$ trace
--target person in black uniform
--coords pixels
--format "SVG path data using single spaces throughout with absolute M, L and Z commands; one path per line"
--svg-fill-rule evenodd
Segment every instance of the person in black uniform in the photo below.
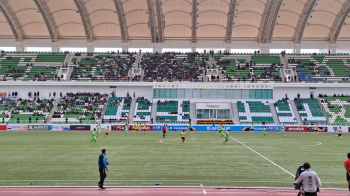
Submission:
M 106 170 L 107 172 L 109 171 L 107 159 L 106 154 L 106 149 L 102 149 L 102 154 L 99 155 L 98 164 L 99 166 L 100 180 L 98 184 L 98 185 L 101 189 L 105 189 L 105 187 L 103 187 L 104 181 L 106 177 Z

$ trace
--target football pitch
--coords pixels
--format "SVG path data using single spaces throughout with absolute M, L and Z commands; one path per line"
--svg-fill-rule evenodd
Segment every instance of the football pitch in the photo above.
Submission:
M 294 175 L 298 166 L 306 162 L 310 162 L 312 171 L 316 171 L 322 183 L 322 188 L 347 188 L 347 183 L 345 177 L 344 163 L 350 150 L 350 135 L 343 133 L 343 140 L 335 136 L 335 133 L 322 133 L 318 134 L 306 133 L 287 133 L 286 137 L 278 133 L 268 132 L 265 138 L 260 131 L 254 133 L 242 132 L 230 132 L 230 139 L 227 144 L 223 144 L 223 138 L 217 136 L 217 132 L 194 132 L 187 134 L 185 144 L 181 145 L 180 132 L 169 132 L 164 140 L 161 132 L 141 132 L 136 135 L 131 132 L 124 136 L 122 132 L 110 132 L 108 139 L 104 139 L 104 132 L 98 137 L 95 147 L 89 147 L 92 132 L 75 132 L 71 131 L 63 132 L 42 132 L 0 132 L 1 141 L 0 146 L 0 186 L 31 186 L 31 182 L 36 186 L 95 186 L 99 179 L 97 160 L 102 148 L 106 148 L 110 170 L 105 181 L 105 186 L 153 186 L 157 183 L 161 186 L 218 186 L 241 187 L 293 187 Z

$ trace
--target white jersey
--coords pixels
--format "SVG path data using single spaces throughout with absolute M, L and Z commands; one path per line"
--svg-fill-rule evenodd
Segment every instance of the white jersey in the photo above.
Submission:
M 321 182 L 317 175 L 314 171 L 307 170 L 303 172 L 295 182 L 296 184 L 300 184 L 298 183 L 302 182 L 302 187 L 305 192 L 316 192 L 317 188 L 320 187 L 321 187 Z

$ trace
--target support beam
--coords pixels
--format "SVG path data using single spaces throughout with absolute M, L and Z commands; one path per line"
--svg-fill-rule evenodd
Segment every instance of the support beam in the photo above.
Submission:
M 301 43 L 293 43 L 293 47 L 295 55 L 296 54 L 301 54 Z
M 310 13 L 311 13 L 315 5 L 317 0 L 307 0 L 307 1 L 304 6 L 303 10 L 297 24 L 297 26 L 295 30 L 294 37 L 293 39 L 294 43 L 301 43 L 301 41 L 305 27 L 307 23 L 308 18 L 310 17 Z
M 151 40 L 154 44 L 156 42 L 158 43 L 156 32 L 156 28 L 155 24 L 154 13 L 153 0 L 147 0 L 148 13 L 149 17 L 148 18 L 149 22 L 148 20 L 148 25 L 150 29 L 151 36 Z
M 230 3 L 229 11 L 227 21 L 226 36 L 226 40 L 225 38 L 226 43 L 231 43 L 232 32 L 233 28 L 232 30 L 234 23 L 235 13 L 237 0 L 231 0 Z
M 192 3 L 192 29 L 191 42 L 196 42 L 197 40 L 196 32 L 197 28 L 197 18 L 198 6 L 198 2 L 197 0 L 193 0 Z
M 164 33 L 165 25 L 165 21 L 162 9 L 162 4 L 161 0 L 155 0 L 156 4 L 157 17 L 158 25 L 158 41 L 160 42 L 164 42 Z
M 258 42 L 261 43 L 266 43 L 266 32 L 268 24 L 268 20 L 271 13 L 272 8 L 274 0 L 267 0 L 267 3 L 265 5 L 264 12 L 261 21 L 259 29 Z
M 51 51 L 54 52 L 59 52 L 59 51 L 61 44 L 60 42 L 52 42 L 51 47 Z
M 59 40 L 60 36 L 58 29 L 58 27 L 55 22 L 54 18 L 47 4 L 46 0 L 34 0 L 42 15 L 48 29 L 52 42 L 56 42 Z
M 123 4 L 121 0 L 114 0 L 114 2 L 119 21 L 119 25 L 121 33 L 122 38 L 122 42 L 128 42 L 128 37 L 127 24 L 125 16 L 125 13 L 123 8 Z
M 87 40 L 90 42 L 91 42 L 95 39 L 91 22 L 89 15 L 89 14 L 85 5 L 83 1 L 84 0 L 74 0 L 76 6 L 79 12 L 81 19 L 83 23 L 84 28 Z
M 274 30 L 274 28 L 276 24 L 276 22 L 279 12 L 283 0 L 275 0 L 274 2 L 273 0 L 273 5 L 272 10 L 270 14 L 269 20 L 266 33 L 266 43 L 271 43 L 272 38 Z
M 24 38 L 25 40 L 25 34 L 21 24 L 16 14 L 13 10 L 9 4 L 7 0 L 0 0 L 0 9 L 3 13 L 16 39 L 16 41 L 22 41 Z
M 329 41 L 332 43 L 336 43 L 337 40 L 341 30 L 344 25 L 346 18 L 349 14 L 350 10 L 350 0 L 346 0 L 346 1 L 342 6 L 336 17 L 336 18 L 330 30 L 329 37 Z

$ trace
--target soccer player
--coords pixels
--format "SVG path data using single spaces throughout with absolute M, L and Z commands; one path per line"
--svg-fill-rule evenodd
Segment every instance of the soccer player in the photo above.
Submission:
M 337 137 L 340 137 L 342 141 L 343 137 L 342 139 L 342 135 L 341 126 L 340 128 L 339 126 L 338 131 Z
M 125 124 L 124 129 L 124 135 L 127 135 L 128 131 L 128 124 Z
M 135 134 L 136 128 L 136 124 L 134 123 L 132 127 L 133 134 Z
M 97 138 L 100 134 L 100 124 L 98 124 L 96 131 Z
M 109 126 L 107 126 L 107 128 L 105 130 L 105 139 L 107 139 L 109 134 Z
M 185 141 L 185 137 L 186 135 L 185 130 L 183 130 L 180 135 L 181 137 L 182 143 L 183 145 Z
M 225 141 L 223 142 L 225 145 L 228 140 L 228 137 L 230 136 L 228 136 L 230 129 L 228 129 L 225 134 Z
M 92 145 L 93 147 L 96 142 L 96 129 L 94 129 L 92 133 L 90 145 L 90 148 Z
M 252 123 L 251 128 L 251 133 L 254 133 L 254 125 Z
M 315 131 L 318 135 L 318 127 L 317 124 L 314 130 L 313 134 L 315 134 Z
M 136 133 L 137 135 L 140 130 L 141 132 L 141 124 L 139 123 L 137 127 L 138 128 Z
M 281 129 L 281 133 L 280 131 L 281 135 L 284 134 L 284 136 L 286 136 L 285 131 L 285 127 L 286 126 L 282 125 Z
M 220 124 L 219 131 L 220 137 L 223 137 L 224 135 L 224 127 L 221 125 Z
M 167 130 L 165 123 L 164 126 L 162 128 L 163 134 L 163 138 L 165 138 Z
M 263 136 L 266 136 L 266 125 L 263 130 Z
M 147 130 L 145 123 L 143 126 L 144 135 L 146 132 L 146 128 Z
M 346 174 L 346 179 L 347 177 L 349 192 L 350 190 L 350 153 L 348 153 L 347 156 L 348 159 L 344 162 L 344 166 L 345 168 L 347 173 Z
M 189 124 L 187 130 L 187 132 L 191 133 L 192 129 L 191 124 Z

